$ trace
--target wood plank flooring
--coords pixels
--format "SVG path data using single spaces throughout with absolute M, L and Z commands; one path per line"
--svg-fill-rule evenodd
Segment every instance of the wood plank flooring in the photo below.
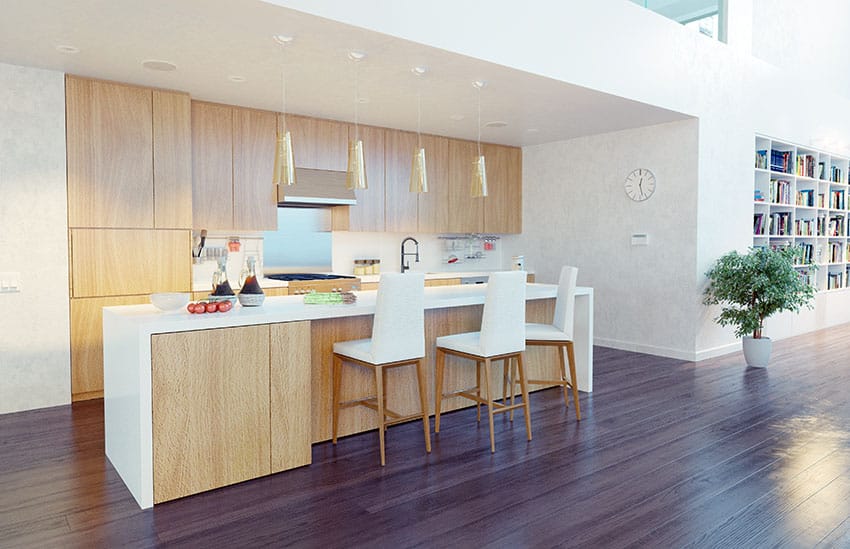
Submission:
M 496 421 L 496 455 L 490 455 L 487 423 L 476 424 L 474 408 L 445 415 L 430 456 L 424 453 L 420 423 L 413 422 L 388 429 L 386 468 L 380 468 L 376 432 L 342 438 L 336 448 L 328 443 L 313 446 L 313 465 L 164 504 L 142 512 L 104 456 L 101 401 L 0 416 L 0 547 L 284 547 L 468 547 L 474 545 L 498 547 L 850 547 L 850 324 L 776 343 L 770 368 L 746 369 L 740 352 L 697 364 L 596 347 L 595 393 L 581 395 L 582 422 L 564 408 L 561 393 L 553 388 L 531 394 L 533 441 L 527 443 L 521 416 L 511 423 L 505 414 Z

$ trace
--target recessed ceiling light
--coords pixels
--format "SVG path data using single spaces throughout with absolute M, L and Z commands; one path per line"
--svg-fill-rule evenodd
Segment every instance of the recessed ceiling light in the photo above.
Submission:
M 461 114 L 453 114 L 449 116 L 450 119 L 454 121 L 461 121 L 465 119 L 465 116 Z
M 360 104 L 364 104 L 369 103 L 369 98 L 364 97 L 360 97 L 358 100 L 358 101 Z
M 492 128 L 502 128 L 507 126 L 508 125 L 505 121 L 491 121 L 484 124 L 485 127 Z
M 142 62 L 142 66 L 147 69 L 157 71 L 162 71 L 167 72 L 174 71 L 178 68 L 175 64 L 168 61 L 160 60 L 146 60 Z
M 366 52 L 361 51 L 357 50 L 353 50 L 348 53 L 349 60 L 350 59 L 355 62 L 360 61 L 366 57 Z
M 539 129 L 535 128 L 530 128 L 526 130 L 529 133 L 538 133 L 539 131 Z
M 228 77 L 230 81 L 238 83 L 246 82 L 246 78 L 242 76 L 236 75 L 232 75 Z
M 57 45 L 56 50 L 62 53 L 71 54 L 79 53 L 79 49 L 71 45 Z
M 487 82 L 483 80 L 476 80 L 472 82 L 473 87 L 477 89 L 482 89 L 487 86 Z
M 274 41 L 281 45 L 286 45 L 293 41 L 294 37 L 287 35 L 282 34 L 278 34 L 273 36 Z
M 421 76 L 425 74 L 428 70 L 427 67 L 423 66 L 416 66 L 411 69 L 412 73 L 417 76 Z

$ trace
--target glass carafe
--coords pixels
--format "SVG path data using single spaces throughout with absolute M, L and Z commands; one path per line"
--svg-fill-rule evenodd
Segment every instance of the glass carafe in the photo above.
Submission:
M 244 278 L 243 278 L 241 286 L 240 294 L 264 294 L 264 293 L 257 279 L 256 270 L 256 258 L 252 256 L 248 256 L 246 260 L 247 264 L 247 269 L 243 273 Z
M 213 290 L 211 294 L 213 296 L 235 296 L 227 277 L 226 267 L 227 257 L 223 256 L 218 258 L 218 268 L 214 274 L 212 284 Z

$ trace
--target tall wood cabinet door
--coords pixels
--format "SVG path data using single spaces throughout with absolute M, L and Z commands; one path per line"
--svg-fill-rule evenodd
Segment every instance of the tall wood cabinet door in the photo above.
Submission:
M 500 233 L 505 234 L 522 232 L 522 150 L 514 147 L 487 144 L 482 146 L 486 161 L 489 196 L 485 199 L 484 220 L 484 231 L 490 233 Z
M 449 232 L 449 216 L 450 184 L 448 175 L 449 163 L 449 140 L 444 137 L 422 135 L 422 142 L 426 152 L 426 164 L 429 182 L 429 192 L 418 195 L 418 232 L 431 233 Z
M 152 137 L 152 95 L 149 89 L 67 76 L 66 81 L 66 128 L 68 203 L 69 227 L 105 227 L 150 228 L 154 227 L 154 203 Z
M 192 227 L 192 146 L 191 123 L 191 102 L 188 94 L 158 90 L 153 90 L 153 136 L 154 228 L 183 228 L 188 229 Z
M 418 231 L 418 194 L 409 192 L 409 182 L 412 165 L 412 161 L 417 145 L 417 137 L 415 133 L 392 130 L 388 130 L 386 134 L 385 153 L 386 160 L 385 193 L 386 211 L 385 215 L 386 223 L 386 231 L 411 233 Z M 430 152 L 426 147 L 426 167 L 429 177 L 431 168 L 429 156 Z
M 471 193 L 471 175 L 473 163 L 478 154 L 476 142 L 456 140 L 449 140 L 448 146 L 449 158 L 448 184 L 449 190 L 448 225 L 446 231 L 456 233 L 470 233 L 483 231 L 483 222 L 484 202 L 489 198 L 472 198 Z
M 291 134 L 294 159 L 296 167 L 326 170 L 345 171 L 347 167 L 348 124 L 342 122 L 291 115 L 285 115 L 285 127 Z
M 301 322 L 290 322 L 270 325 L 270 377 L 271 455 L 271 472 L 274 473 L 311 463 L 311 444 L 312 440 L 311 417 L 311 324 L 308 320 Z
M 272 112 L 241 108 L 233 108 L 233 227 L 240 230 L 277 230 L 277 188 L 272 184 L 277 130 L 277 114 Z
M 144 294 L 173 291 L 180 292 L 191 291 L 190 230 L 98 229 L 71 229 L 71 297 L 96 297 Z
M 141 296 L 126 296 L 99 298 L 70 299 L 71 377 L 72 401 L 103 397 L 103 339 L 102 308 L 106 307 L 149 303 L 149 295 Z
M 269 325 L 260 325 L 155 335 L 151 336 L 152 372 L 154 502 L 158 503 L 215 488 L 270 474 L 269 357 Z
M 368 189 L 354 190 L 357 204 L 349 208 L 349 231 L 383 232 L 385 227 L 385 129 L 367 126 L 359 126 L 359 137 L 363 142 L 367 181 Z M 355 126 L 349 126 L 349 137 L 352 142 L 355 138 Z
M 192 195 L 193 227 L 200 229 L 233 229 L 233 147 L 232 139 L 233 129 L 233 108 L 223 105 L 192 101 Z

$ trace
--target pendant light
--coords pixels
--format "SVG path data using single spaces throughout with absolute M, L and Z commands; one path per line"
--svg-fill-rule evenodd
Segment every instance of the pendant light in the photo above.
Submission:
M 421 135 L 421 79 L 427 70 L 424 66 L 413 67 L 412 72 L 420 81 L 417 85 L 417 146 L 413 154 L 409 186 L 409 191 L 413 193 L 424 193 L 428 192 L 428 187 L 425 150 L 422 144 Z
M 291 135 L 286 126 L 286 77 L 285 62 L 282 61 L 281 67 L 282 81 L 282 110 L 280 126 L 277 133 L 277 138 L 273 176 L 273 184 L 280 186 L 280 185 L 291 186 L 296 184 L 296 179 L 294 159 L 291 139 Z M 293 39 L 292 37 L 283 35 L 276 35 L 274 38 L 276 42 L 282 46 L 282 51 Z
M 481 89 L 487 85 L 485 81 L 478 80 L 473 82 L 473 86 L 477 91 L 478 129 L 477 150 L 478 154 L 476 159 L 472 162 L 471 181 L 471 196 L 475 198 L 488 196 L 485 159 L 482 153 L 481 146 Z
M 368 188 L 363 151 L 363 144 L 359 137 L 359 82 L 358 78 L 359 68 L 359 62 L 365 57 L 365 53 L 356 51 L 349 52 L 349 58 L 354 62 L 355 82 L 355 130 L 354 139 L 349 141 L 348 164 L 346 179 L 346 187 L 351 190 Z

